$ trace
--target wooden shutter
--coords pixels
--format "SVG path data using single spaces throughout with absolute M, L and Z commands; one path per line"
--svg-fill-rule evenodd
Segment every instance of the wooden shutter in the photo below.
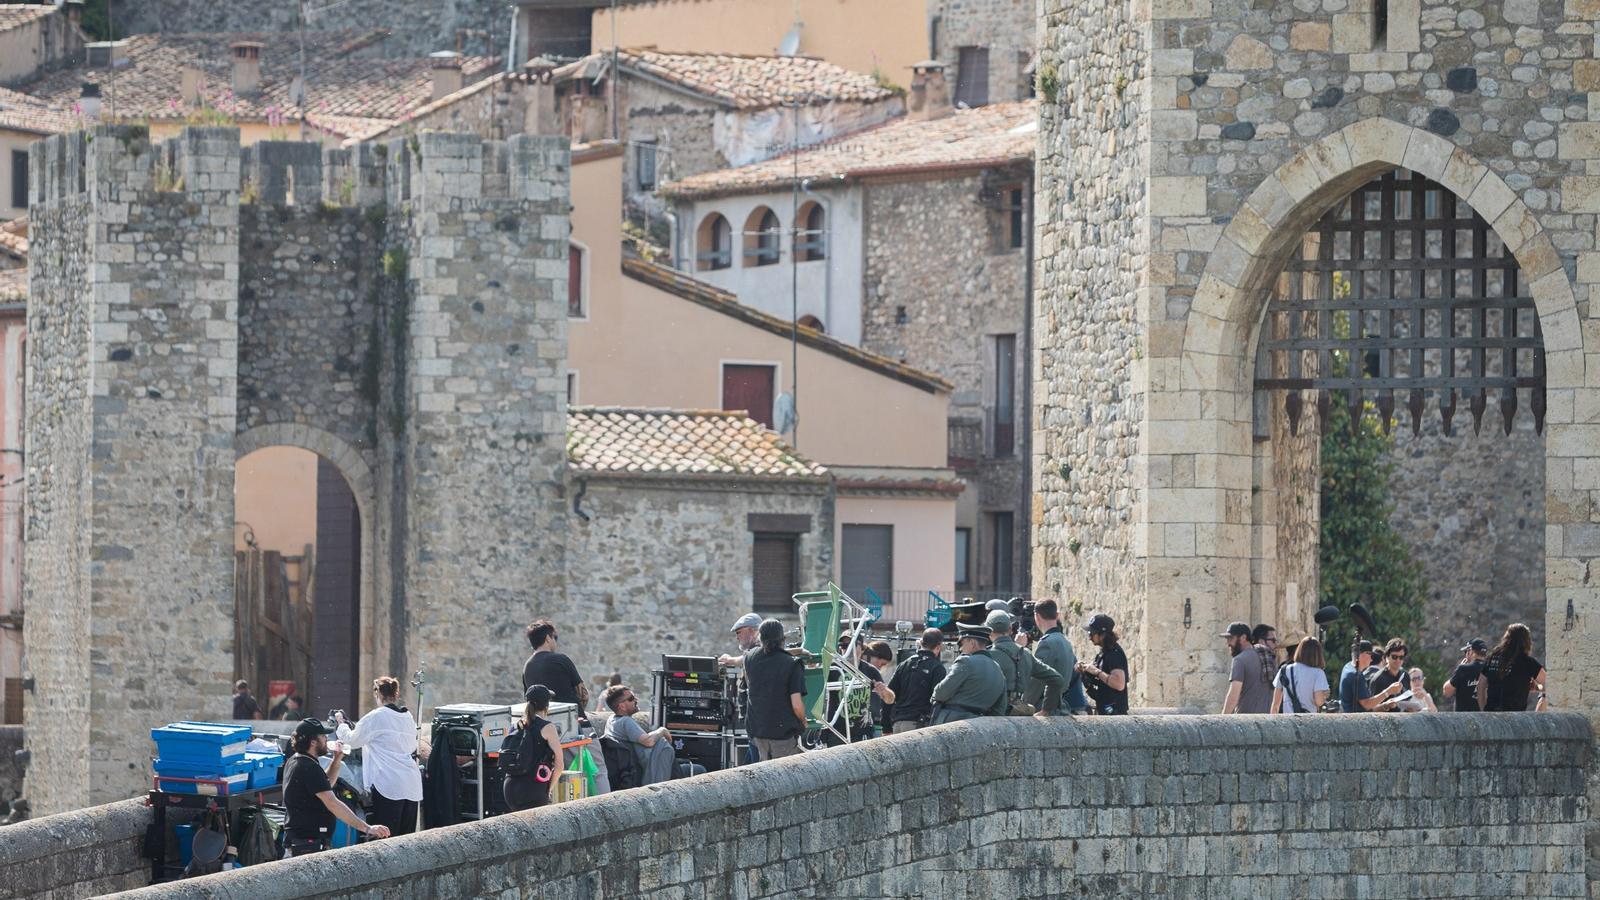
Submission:
M 723 366 L 723 397 L 722 408 L 726 410 L 744 410 L 751 417 L 769 428 L 773 427 L 774 367 L 767 365 L 730 365 Z
M 760 610 L 793 611 L 792 595 L 797 591 L 795 577 L 796 539 L 792 534 L 754 534 L 752 571 L 753 575 L 753 609 Z
M 988 49 L 984 47 L 959 47 L 957 80 L 955 101 L 957 105 L 972 107 L 985 106 L 988 102 Z
M 842 537 L 843 541 L 841 571 L 844 589 L 854 597 L 861 600 L 869 587 L 885 602 L 890 602 L 893 587 L 892 571 L 893 561 L 893 525 L 844 524 Z
M 26 210 L 28 203 L 28 169 L 29 159 L 27 151 L 13 150 L 11 154 L 11 206 Z
M 582 317 L 585 313 L 583 302 L 583 260 L 584 250 L 576 246 L 569 246 L 568 317 Z

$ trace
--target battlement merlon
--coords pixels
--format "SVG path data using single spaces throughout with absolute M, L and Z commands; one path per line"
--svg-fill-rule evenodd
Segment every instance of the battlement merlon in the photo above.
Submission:
M 469 208 L 481 202 L 505 201 L 566 202 L 570 151 L 569 140 L 562 136 L 517 135 L 503 141 L 486 140 L 470 134 L 427 132 L 387 143 L 388 202 L 393 206 L 409 203 L 414 209 L 439 211 Z
M 221 202 L 240 191 L 240 150 L 238 129 L 227 127 L 186 128 L 177 136 L 158 143 L 151 142 L 148 128 L 140 125 L 98 125 L 93 128 L 52 136 L 30 147 L 30 205 L 48 205 L 88 194 L 94 201 L 111 204 L 129 202 L 133 193 L 153 190 L 184 193 L 201 202 Z

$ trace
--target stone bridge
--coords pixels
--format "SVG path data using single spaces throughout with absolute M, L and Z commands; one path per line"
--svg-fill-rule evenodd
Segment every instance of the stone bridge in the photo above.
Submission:
M 897 897 L 992 898 L 1062 896 L 1583 897 L 1592 733 L 1587 719 L 1571 714 L 1473 715 L 1249 717 L 1186 716 L 966 722 L 294 860 L 127 893 L 129 897 L 210 898 L 627 898 Z M 41 890 L 53 897 L 83 896 L 113 887 L 87 864 L 126 867 L 121 886 L 141 884 L 127 803 L 9 827 L 0 846 L 0 898 Z M 115 853 L 89 838 L 96 827 L 121 830 Z M 82 879 L 77 887 L 38 880 L 45 872 Z M 61 865 L 67 851 L 84 864 Z

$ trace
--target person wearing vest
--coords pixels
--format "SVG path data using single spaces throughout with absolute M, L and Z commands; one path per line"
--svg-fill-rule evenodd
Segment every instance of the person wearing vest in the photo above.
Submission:
M 308 717 L 297 725 L 292 740 L 294 753 L 284 767 L 282 798 L 287 815 L 285 823 L 285 839 L 288 856 L 303 856 L 328 849 L 335 821 L 341 821 L 357 832 L 376 838 L 389 837 L 389 829 L 381 824 L 368 825 L 333 793 L 332 784 L 338 777 L 344 753 L 342 745 L 334 749 L 331 763 L 325 772 L 319 760 L 329 747 L 327 736 L 335 731 L 316 719 Z
M 934 689 L 933 698 L 935 704 L 932 720 L 934 725 L 997 714 L 1005 706 L 1007 683 L 999 665 L 984 652 L 992 643 L 991 633 L 986 626 L 970 626 L 963 623 L 958 625 L 959 632 L 958 647 L 960 654 L 946 676 Z
M 946 676 L 946 669 L 939 657 L 945 635 L 939 628 L 928 628 L 923 633 L 918 649 L 914 655 L 896 668 L 889 686 L 896 696 L 895 703 L 888 709 L 889 733 L 900 733 L 927 726 L 932 718 L 932 696 L 934 689 Z

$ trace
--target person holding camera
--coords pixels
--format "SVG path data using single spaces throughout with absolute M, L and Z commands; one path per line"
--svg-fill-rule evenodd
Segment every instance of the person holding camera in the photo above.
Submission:
M 331 763 L 325 771 L 319 760 L 329 749 L 328 736 L 336 731 L 315 718 L 306 718 L 297 725 L 292 740 L 294 753 L 284 767 L 282 801 L 287 813 L 285 824 L 285 842 L 289 856 L 302 856 L 328 850 L 336 820 L 341 821 L 358 833 L 381 839 L 389 836 L 389 829 L 381 824 L 369 825 L 334 795 L 332 784 L 337 779 L 344 754 L 343 745 L 334 745 Z
M 927 726 L 932 718 L 932 697 L 934 689 L 947 675 L 939 656 L 945 634 L 938 628 L 929 628 L 924 631 L 915 654 L 895 669 L 889 685 L 896 698 L 895 703 L 888 708 L 889 733 L 901 733 Z
M 395 835 L 411 834 L 416 828 L 418 805 L 422 799 L 422 780 L 417 761 L 418 745 L 417 723 L 405 707 L 399 705 L 399 681 L 390 675 L 373 680 L 372 693 L 380 705 L 362 717 L 353 729 L 345 720 L 343 711 L 336 711 L 337 736 L 345 749 L 364 749 L 361 770 L 362 783 L 372 800 L 371 821 L 385 826 Z

